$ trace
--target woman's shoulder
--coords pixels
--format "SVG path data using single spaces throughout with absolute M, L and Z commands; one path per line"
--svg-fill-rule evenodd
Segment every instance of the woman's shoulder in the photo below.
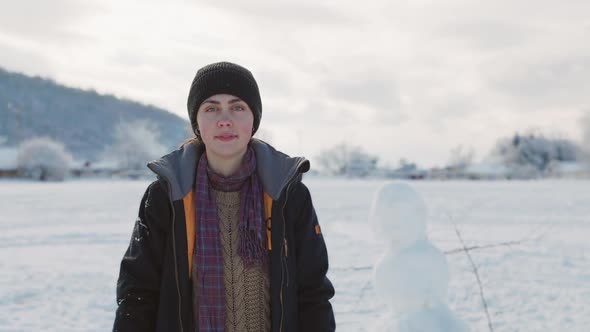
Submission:
M 170 209 L 169 202 L 170 202 L 168 192 L 166 187 L 164 183 L 160 180 L 155 180 L 149 184 L 146 190 L 144 195 L 145 203 L 145 207 L 154 210 L 165 211 Z
M 300 209 L 309 204 L 312 204 L 311 195 L 309 188 L 299 179 L 294 182 L 289 190 L 289 194 L 288 194 L 290 198 L 287 203 L 291 203 L 292 206 L 295 206 L 296 209 Z
M 167 195 L 167 190 L 164 183 L 159 179 L 156 179 L 149 184 L 146 190 L 146 193 L 151 196 L 158 196 Z

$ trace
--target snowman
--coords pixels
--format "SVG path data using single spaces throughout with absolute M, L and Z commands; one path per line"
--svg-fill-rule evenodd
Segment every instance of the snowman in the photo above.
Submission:
M 375 266 L 374 277 L 376 292 L 387 304 L 389 311 L 376 326 L 375 331 L 410 332 L 463 332 L 468 331 L 467 327 L 450 311 L 446 302 L 449 280 L 449 270 L 445 256 L 427 239 L 426 230 L 427 208 L 421 196 L 408 185 L 400 182 L 385 183 L 377 192 L 373 202 L 370 219 L 377 236 L 388 245 L 386 250 Z

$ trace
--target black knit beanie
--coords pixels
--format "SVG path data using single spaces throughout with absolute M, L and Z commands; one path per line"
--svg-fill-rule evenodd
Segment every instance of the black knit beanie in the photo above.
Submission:
M 206 66 L 198 70 L 190 88 L 187 104 L 189 116 L 193 131 L 197 133 L 198 126 L 196 120 L 198 109 L 203 101 L 212 96 L 218 94 L 230 94 L 240 98 L 249 106 L 252 111 L 254 119 L 253 126 L 253 132 L 256 132 L 260 124 L 262 109 L 261 99 L 258 86 L 251 72 L 247 69 L 237 64 L 226 62 L 218 62 Z

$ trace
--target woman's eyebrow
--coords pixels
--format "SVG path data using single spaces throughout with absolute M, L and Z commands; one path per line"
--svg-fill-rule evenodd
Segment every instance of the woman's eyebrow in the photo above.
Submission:
M 220 102 L 215 100 L 212 100 L 208 99 L 210 100 L 205 100 L 203 103 L 203 104 L 208 103 L 216 104 L 220 104 Z
M 204 101 L 203 104 L 207 103 L 216 104 L 220 104 L 222 103 L 216 100 L 210 99 L 208 99 Z M 243 102 L 243 100 L 239 98 L 234 98 L 227 102 L 230 104 L 238 102 Z

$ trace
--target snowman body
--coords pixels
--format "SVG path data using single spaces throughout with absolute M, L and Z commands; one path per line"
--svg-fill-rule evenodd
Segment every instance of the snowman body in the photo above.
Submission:
M 407 314 L 429 308 L 442 302 L 447 296 L 449 277 L 448 267 L 444 255 L 429 242 L 425 240 L 420 240 L 398 251 L 386 251 L 375 266 L 375 286 L 385 297 L 384 299 L 397 314 Z
M 426 238 L 426 225 L 427 213 L 426 206 L 420 195 L 405 183 L 394 182 L 383 185 L 379 190 L 374 200 L 371 215 L 371 221 L 379 238 L 387 243 L 387 249 L 375 265 L 374 278 L 376 291 L 388 306 L 389 311 L 376 326 L 379 331 L 405 332 L 462 332 L 467 331 L 466 326 L 451 312 L 446 303 L 449 280 L 449 271 L 446 256 Z

